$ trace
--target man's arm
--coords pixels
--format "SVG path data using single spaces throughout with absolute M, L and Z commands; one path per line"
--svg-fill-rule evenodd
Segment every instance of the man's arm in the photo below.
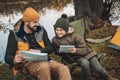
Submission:
M 48 35 L 45 29 L 43 29 L 43 39 L 45 46 L 45 48 L 43 48 L 42 47 L 41 52 L 48 53 L 52 53 L 53 52 L 53 48 L 51 43 L 48 37 Z

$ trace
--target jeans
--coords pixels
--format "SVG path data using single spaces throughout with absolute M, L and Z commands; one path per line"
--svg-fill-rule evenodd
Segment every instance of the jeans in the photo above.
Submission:
M 97 73 L 105 80 L 108 80 L 108 75 L 106 71 L 101 65 L 96 57 L 94 57 L 89 60 L 86 59 L 82 57 L 80 57 L 80 58 L 75 60 L 79 65 L 81 67 L 82 71 L 82 76 L 83 80 L 90 80 L 91 76 L 90 69 L 91 68 Z

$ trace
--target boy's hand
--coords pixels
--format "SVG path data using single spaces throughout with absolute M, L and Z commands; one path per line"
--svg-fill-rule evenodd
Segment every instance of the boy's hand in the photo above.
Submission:
M 69 48 L 68 50 L 72 53 L 76 53 L 76 48 Z

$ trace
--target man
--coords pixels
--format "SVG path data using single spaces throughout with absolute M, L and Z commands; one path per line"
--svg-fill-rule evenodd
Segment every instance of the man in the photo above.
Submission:
M 39 24 L 39 20 L 40 16 L 33 8 L 29 7 L 28 7 L 23 14 L 23 16 L 22 21 L 17 22 L 16 26 L 15 27 L 15 37 L 13 32 L 12 31 L 9 37 L 7 50 L 6 52 L 5 61 L 12 66 L 15 64 L 13 63 L 21 63 L 24 59 L 23 57 L 19 55 L 19 50 L 24 50 L 33 52 L 44 53 L 52 53 L 53 51 L 52 45 L 47 35 L 47 33 L 45 29 Z M 62 64 L 55 61 L 51 61 L 47 62 L 28 62 L 24 64 L 27 69 L 30 73 L 30 74 L 35 75 L 38 79 L 39 80 L 51 80 L 51 75 L 55 75 L 58 79 L 56 80 L 71 80 L 71 78 L 69 70 L 66 66 Z M 17 41 L 14 40 L 16 39 Z

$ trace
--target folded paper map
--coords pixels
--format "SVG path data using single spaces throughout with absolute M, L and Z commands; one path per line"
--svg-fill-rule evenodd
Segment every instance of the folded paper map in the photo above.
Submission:
M 67 49 L 71 48 L 74 48 L 76 46 L 72 45 L 60 45 L 60 46 L 59 52 L 68 53 L 72 53 Z
M 21 50 L 20 49 L 19 54 L 24 57 L 24 61 L 48 61 L 48 54 L 46 53 L 41 53 L 33 52 Z

